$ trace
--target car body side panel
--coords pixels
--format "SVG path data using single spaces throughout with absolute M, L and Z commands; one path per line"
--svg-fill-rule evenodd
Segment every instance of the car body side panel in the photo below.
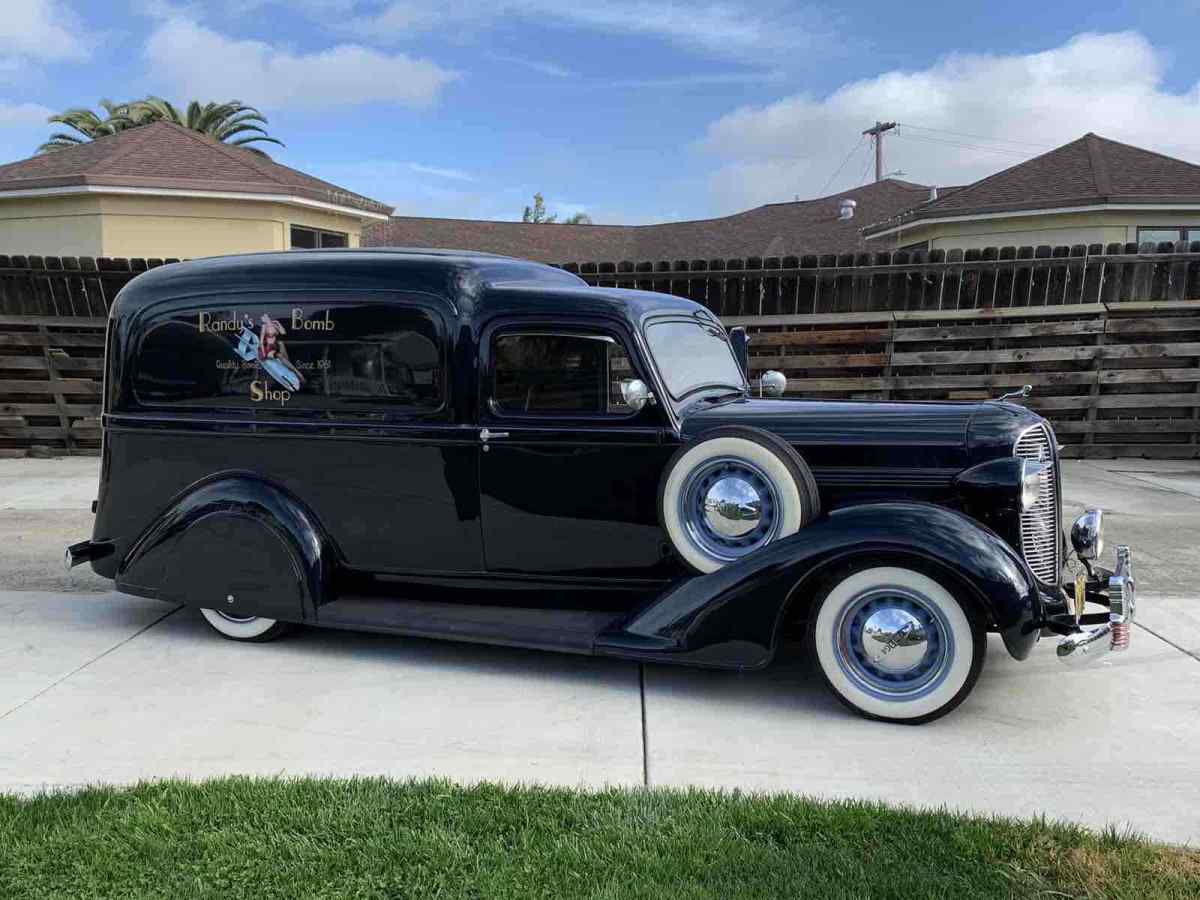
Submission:
M 1040 619 L 1042 602 L 1032 575 L 1017 554 L 998 536 L 958 512 L 929 504 L 898 502 L 859 505 L 840 509 L 741 562 L 710 574 L 681 581 L 601 635 L 596 648 L 601 654 L 730 668 L 757 668 L 768 664 L 778 646 L 782 620 L 798 586 L 812 591 L 815 576 L 843 563 L 905 557 L 951 575 L 975 593 L 966 600 L 977 603 L 1015 658 L 1025 658 L 1040 635 L 1032 623 Z

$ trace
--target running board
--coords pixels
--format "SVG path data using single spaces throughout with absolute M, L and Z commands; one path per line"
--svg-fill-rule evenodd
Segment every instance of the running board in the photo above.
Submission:
M 345 595 L 318 608 L 317 623 L 322 626 L 357 630 L 380 631 L 420 637 L 513 646 L 583 654 L 594 654 L 597 636 L 624 616 L 610 611 L 584 611 L 477 605 L 417 600 L 408 600 L 366 595 Z

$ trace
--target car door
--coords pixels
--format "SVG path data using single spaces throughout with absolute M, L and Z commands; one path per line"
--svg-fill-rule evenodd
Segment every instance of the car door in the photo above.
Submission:
M 653 402 L 636 411 L 623 401 L 621 380 L 638 379 L 650 383 L 630 335 L 614 323 L 562 323 L 524 320 L 494 324 L 481 335 L 480 458 L 481 511 L 485 561 L 490 572 L 630 579 L 663 577 L 670 569 L 666 542 L 655 511 L 659 477 L 674 448 L 665 441 L 666 413 Z

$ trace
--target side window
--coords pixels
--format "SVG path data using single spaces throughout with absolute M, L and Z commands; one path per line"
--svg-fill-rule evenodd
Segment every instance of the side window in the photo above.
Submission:
M 605 414 L 626 415 L 633 412 L 622 398 L 621 382 L 636 377 L 628 356 L 620 343 L 607 336 L 524 333 L 498 335 L 492 343 L 493 393 L 491 403 L 494 411 L 500 413 Z
M 442 409 L 444 402 L 444 337 L 437 317 L 419 306 L 384 302 L 340 304 L 306 302 L 253 304 L 253 300 L 236 308 L 208 307 L 168 316 L 151 323 L 140 344 L 134 378 L 135 396 L 142 405 L 293 412 L 420 416 Z

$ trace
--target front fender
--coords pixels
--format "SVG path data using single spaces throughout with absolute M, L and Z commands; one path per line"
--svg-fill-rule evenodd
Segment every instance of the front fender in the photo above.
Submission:
M 312 620 L 317 607 L 327 601 L 336 551 L 310 511 L 299 500 L 279 486 L 250 473 L 222 473 L 191 486 L 169 503 L 164 511 L 136 541 L 116 571 L 117 588 L 131 593 L 199 606 L 211 606 L 239 616 L 259 615 L 289 621 Z
M 842 508 L 735 564 L 709 574 L 683 580 L 598 636 L 597 652 L 629 658 L 656 659 L 727 668 L 757 668 L 767 664 L 776 650 L 787 605 L 797 591 L 810 590 L 823 572 L 858 559 L 907 557 L 945 571 L 969 588 L 988 622 L 1000 632 L 1011 655 L 1025 659 L 1040 634 L 1041 600 L 1034 577 L 1020 556 L 998 535 L 967 516 L 944 507 L 916 502 L 883 502 Z

